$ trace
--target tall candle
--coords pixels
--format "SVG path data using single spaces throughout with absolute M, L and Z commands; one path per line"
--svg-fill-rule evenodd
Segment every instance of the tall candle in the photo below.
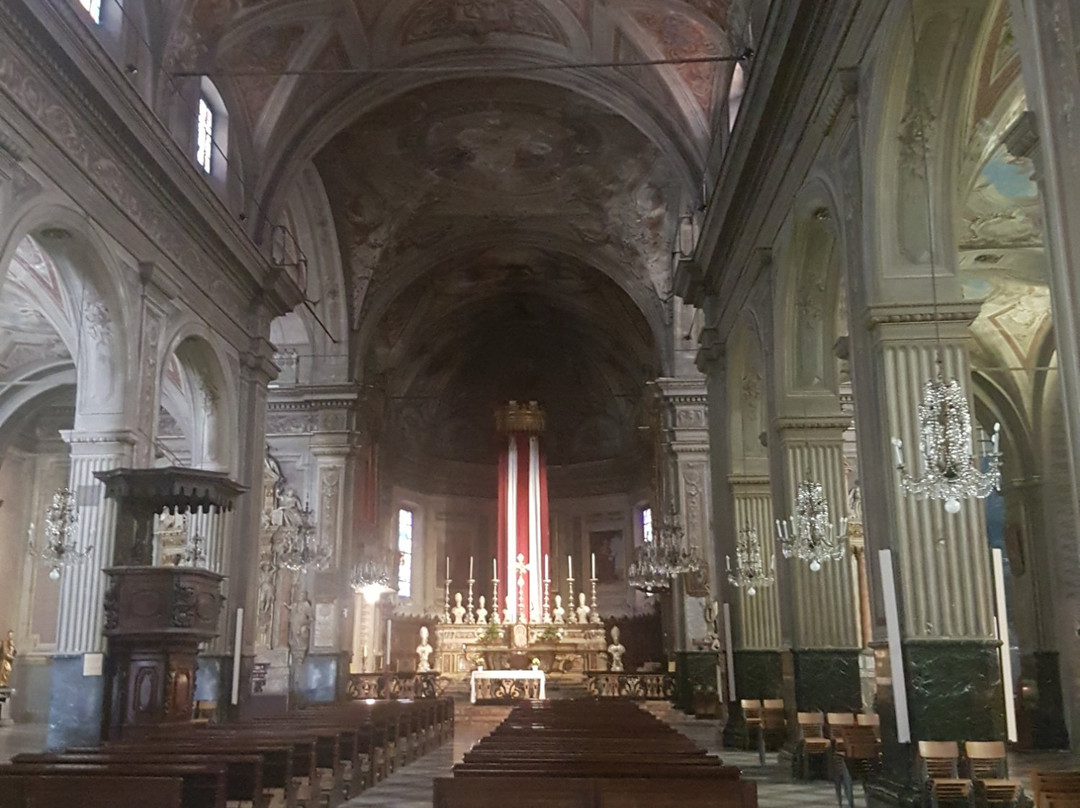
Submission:
M 474 578 L 474 558 L 470 555 L 469 578 L 470 580 Z
M 549 554 L 545 554 L 544 559 L 544 576 L 545 580 L 550 580 L 549 563 Z
M 492 562 L 493 580 L 498 580 L 497 559 L 493 557 Z
M 595 553 L 591 553 L 591 578 L 594 579 L 596 578 L 596 566 Z
M 392 627 L 392 621 L 389 617 L 386 622 L 386 645 L 385 662 L 388 669 L 391 663 L 391 649 Z
M 449 554 L 446 558 L 446 569 L 445 580 L 450 581 L 450 559 Z
M 568 578 L 571 579 L 573 578 L 572 561 L 572 556 L 568 556 Z

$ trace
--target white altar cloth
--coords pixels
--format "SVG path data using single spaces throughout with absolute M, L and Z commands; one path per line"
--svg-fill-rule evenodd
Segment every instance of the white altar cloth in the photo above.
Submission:
M 470 681 L 471 693 L 470 697 L 471 703 L 475 704 L 477 699 L 476 683 L 478 679 L 509 680 L 539 680 L 539 699 L 546 699 L 545 685 L 546 681 L 546 675 L 542 670 L 474 670 L 471 674 Z

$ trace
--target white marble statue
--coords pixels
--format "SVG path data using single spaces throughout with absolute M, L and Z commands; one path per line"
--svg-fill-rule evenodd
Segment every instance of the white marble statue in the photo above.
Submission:
M 429 642 L 429 629 L 425 626 L 421 626 L 419 631 L 420 639 L 420 643 L 416 649 L 418 659 L 417 668 L 417 672 L 427 672 L 431 670 L 430 663 L 430 656 L 433 651 L 433 649 Z
M 556 624 L 563 624 L 565 621 L 565 610 L 562 605 L 562 600 L 561 595 L 556 594 L 554 599 L 555 603 L 555 606 L 551 613 L 552 617 L 552 622 Z
M 513 622 L 512 615 L 513 596 L 508 594 L 505 599 L 506 606 L 503 612 L 503 622 L 508 625 Z
M 615 672 L 623 672 L 624 670 L 622 659 L 626 649 L 620 642 L 620 630 L 617 626 L 613 626 L 611 630 L 611 643 L 607 649 L 610 659 L 610 671 Z
M 586 594 L 582 591 L 579 595 L 579 604 L 576 609 L 577 622 L 581 624 L 587 624 L 589 620 L 590 607 L 586 604 Z
M 458 592 L 454 594 L 454 600 L 455 604 L 451 611 L 452 619 L 452 623 L 457 624 L 461 624 L 464 622 L 464 618 L 466 611 L 462 604 L 462 594 Z
M 476 623 L 480 625 L 486 625 L 487 623 L 488 610 L 486 608 L 486 599 L 484 595 L 479 595 L 479 605 L 475 612 Z

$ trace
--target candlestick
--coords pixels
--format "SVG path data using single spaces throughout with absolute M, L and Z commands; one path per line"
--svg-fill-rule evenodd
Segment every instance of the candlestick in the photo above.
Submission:
M 498 625 L 502 623 L 501 608 L 499 598 L 499 580 L 496 572 L 492 580 L 492 622 Z M 493 570 L 497 567 L 493 561 Z
M 574 594 L 574 580 L 572 576 L 567 578 L 568 592 L 568 598 L 569 600 L 566 617 L 568 623 L 576 623 L 577 621 Z
M 547 558 L 545 555 L 545 576 L 543 582 L 543 606 L 542 621 L 546 624 L 551 623 L 550 603 L 549 599 L 550 591 L 550 579 L 548 575 L 547 562 Z
M 449 577 L 445 578 L 444 595 L 444 623 L 449 624 L 451 621 L 450 604 L 450 589 L 451 581 Z
M 594 574 L 591 580 L 591 598 L 590 615 L 589 620 L 593 623 L 601 623 L 602 621 L 599 615 L 597 601 L 597 579 Z
M 475 616 L 473 602 L 473 589 L 475 581 L 471 576 L 467 581 L 468 589 L 467 612 L 465 622 L 468 624 L 475 624 Z

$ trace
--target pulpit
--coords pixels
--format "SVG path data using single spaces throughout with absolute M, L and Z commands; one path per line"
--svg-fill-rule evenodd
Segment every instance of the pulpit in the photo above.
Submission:
M 106 736 L 111 739 L 137 737 L 155 727 L 192 720 L 199 645 L 218 635 L 223 602 L 221 574 L 197 567 L 153 566 L 153 516 L 167 510 L 173 513 L 231 509 L 235 497 L 245 490 L 221 473 L 178 468 L 157 469 L 119 469 L 95 474 L 106 486 L 106 496 L 119 501 L 113 567 L 104 570 L 108 582 L 105 597 L 105 635 L 108 641 L 105 699 Z

